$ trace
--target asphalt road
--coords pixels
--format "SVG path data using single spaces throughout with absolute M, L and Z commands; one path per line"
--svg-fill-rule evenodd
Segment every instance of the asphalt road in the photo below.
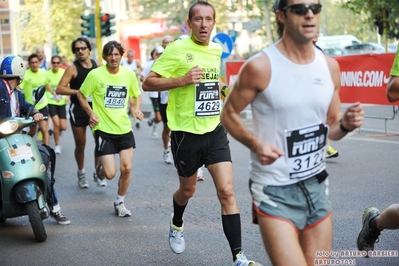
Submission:
M 57 156 L 56 183 L 62 210 L 71 221 L 70 225 L 64 226 L 56 224 L 51 218 L 44 221 L 48 237 L 46 242 L 40 244 L 35 241 L 27 216 L 8 220 L 0 225 L 0 265 L 187 265 L 232 265 L 231 256 L 227 241 L 224 236 L 221 223 L 220 208 L 209 173 L 205 170 L 205 181 L 198 183 L 195 197 L 189 202 L 184 216 L 185 228 L 186 250 L 178 256 L 170 250 L 167 241 L 170 214 L 172 210 L 172 195 L 178 184 L 175 166 L 164 164 L 162 158 L 163 149 L 161 139 L 151 139 L 146 121 L 142 121 L 140 130 L 134 130 L 137 146 L 134 152 L 132 177 L 125 203 L 133 215 L 129 218 L 119 218 L 114 214 L 113 203 L 116 196 L 118 175 L 104 188 L 97 187 L 90 177 L 94 167 L 92 152 L 95 146 L 88 131 L 88 144 L 86 150 L 86 171 L 91 183 L 89 189 L 81 189 L 77 187 L 76 166 L 73 155 L 74 145 L 70 129 L 62 134 L 62 154 Z M 339 151 L 339 157 L 328 160 L 327 167 L 329 174 L 330 189 L 333 206 L 333 252 L 356 251 L 356 239 L 361 227 L 361 216 L 364 209 L 372 204 L 381 210 L 398 200 L 399 173 L 398 169 L 399 147 L 399 136 L 393 135 L 386 136 L 380 133 L 384 130 L 384 123 L 379 120 L 367 120 L 361 131 L 354 132 L 342 140 L 331 144 Z M 243 249 L 247 256 L 266 265 L 271 265 L 264 249 L 257 226 L 251 223 L 251 200 L 248 188 L 248 173 L 249 151 L 230 137 L 234 165 L 236 197 L 241 211 Z M 376 250 L 399 250 L 398 231 L 384 231 L 380 237 L 380 241 L 376 246 Z M 399 257 L 377 257 L 368 259 L 350 256 L 344 259 L 350 259 L 358 265 L 399 265 Z M 390 133 L 399 133 L 399 120 L 389 121 Z M 251 128 L 251 120 L 246 120 L 247 125 Z M 159 126 L 158 130 L 159 136 L 162 130 Z

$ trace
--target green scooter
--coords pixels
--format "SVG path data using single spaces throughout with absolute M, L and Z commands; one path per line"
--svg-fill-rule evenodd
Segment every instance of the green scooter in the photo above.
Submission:
M 0 222 L 4 222 L 8 218 L 18 217 L 28 215 L 35 237 L 38 242 L 42 242 L 46 240 L 47 236 L 43 221 L 50 216 L 46 202 L 47 196 L 47 170 L 44 164 L 36 143 L 34 139 L 28 135 L 22 133 L 22 129 L 34 123 L 33 117 L 10 117 L 0 121 L 0 170 L 1 174 L 0 183 Z M 35 92 L 34 96 L 35 100 L 35 106 L 43 96 L 45 92 L 45 86 L 40 86 Z

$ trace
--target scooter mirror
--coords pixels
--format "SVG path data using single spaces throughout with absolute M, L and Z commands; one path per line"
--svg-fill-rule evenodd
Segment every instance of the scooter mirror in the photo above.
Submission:
M 46 90 L 45 86 L 43 85 L 40 86 L 35 90 L 34 95 L 35 100 L 35 104 L 39 102 L 44 95 Z

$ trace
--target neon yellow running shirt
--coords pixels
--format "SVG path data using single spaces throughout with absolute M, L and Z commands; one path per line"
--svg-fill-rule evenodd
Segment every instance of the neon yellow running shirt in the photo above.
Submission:
M 165 78 L 170 78 L 183 77 L 189 70 L 195 66 L 202 68 L 204 74 L 200 84 L 193 84 L 173 89 L 169 91 L 169 96 L 167 109 L 168 127 L 173 131 L 183 131 L 195 134 L 204 134 L 213 131 L 220 122 L 220 116 L 222 105 L 220 98 L 219 78 L 220 74 L 220 59 L 222 52 L 222 47 L 218 44 L 210 42 L 208 46 L 202 46 L 195 44 L 190 37 L 170 43 L 167 47 L 160 58 L 156 61 L 151 70 Z
M 32 104 L 34 104 L 34 96 L 33 96 L 35 92 L 39 86 L 48 84 L 48 81 L 46 75 L 46 70 L 39 68 L 37 72 L 34 72 L 30 69 L 26 70 L 23 81 L 19 86 L 23 91 L 24 95 L 26 101 Z M 47 106 L 48 102 L 46 96 L 43 96 L 40 100 L 35 107 L 38 110 L 42 109 Z
M 47 72 L 47 79 L 49 83 L 49 84 L 54 91 L 56 91 L 57 86 L 63 75 L 65 71 L 64 69 L 60 68 L 59 68 L 56 74 L 50 68 Z M 61 100 L 58 103 L 54 96 L 50 92 L 46 91 L 47 101 L 48 99 L 48 104 L 62 106 L 67 104 L 66 97 L 68 96 L 64 95 L 58 95 Z
M 396 53 L 392 67 L 390 74 L 392 76 L 399 76 L 399 46 L 398 49 Z
M 131 70 L 120 65 L 118 74 L 110 74 L 105 65 L 90 71 L 80 88 L 80 91 L 86 98 L 92 95 L 92 104 L 94 113 L 98 116 L 99 122 L 96 126 L 92 128 L 92 131 L 99 130 L 106 133 L 120 135 L 128 133 L 132 130 L 131 123 L 127 110 L 129 98 L 137 97 L 141 94 L 136 77 L 136 76 L 132 74 Z

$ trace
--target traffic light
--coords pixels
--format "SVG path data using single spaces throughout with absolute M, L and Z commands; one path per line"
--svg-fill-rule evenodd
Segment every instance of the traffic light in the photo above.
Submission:
M 101 36 L 111 36 L 111 35 L 116 33 L 116 31 L 111 28 L 116 25 L 115 22 L 110 21 L 115 18 L 115 15 L 106 13 L 104 14 L 101 13 L 100 16 L 101 32 Z
M 95 37 L 95 27 L 94 14 L 91 14 L 87 15 L 81 15 L 81 19 L 85 22 L 83 23 L 81 23 L 81 25 L 83 29 L 81 32 L 82 35 L 93 38 Z

